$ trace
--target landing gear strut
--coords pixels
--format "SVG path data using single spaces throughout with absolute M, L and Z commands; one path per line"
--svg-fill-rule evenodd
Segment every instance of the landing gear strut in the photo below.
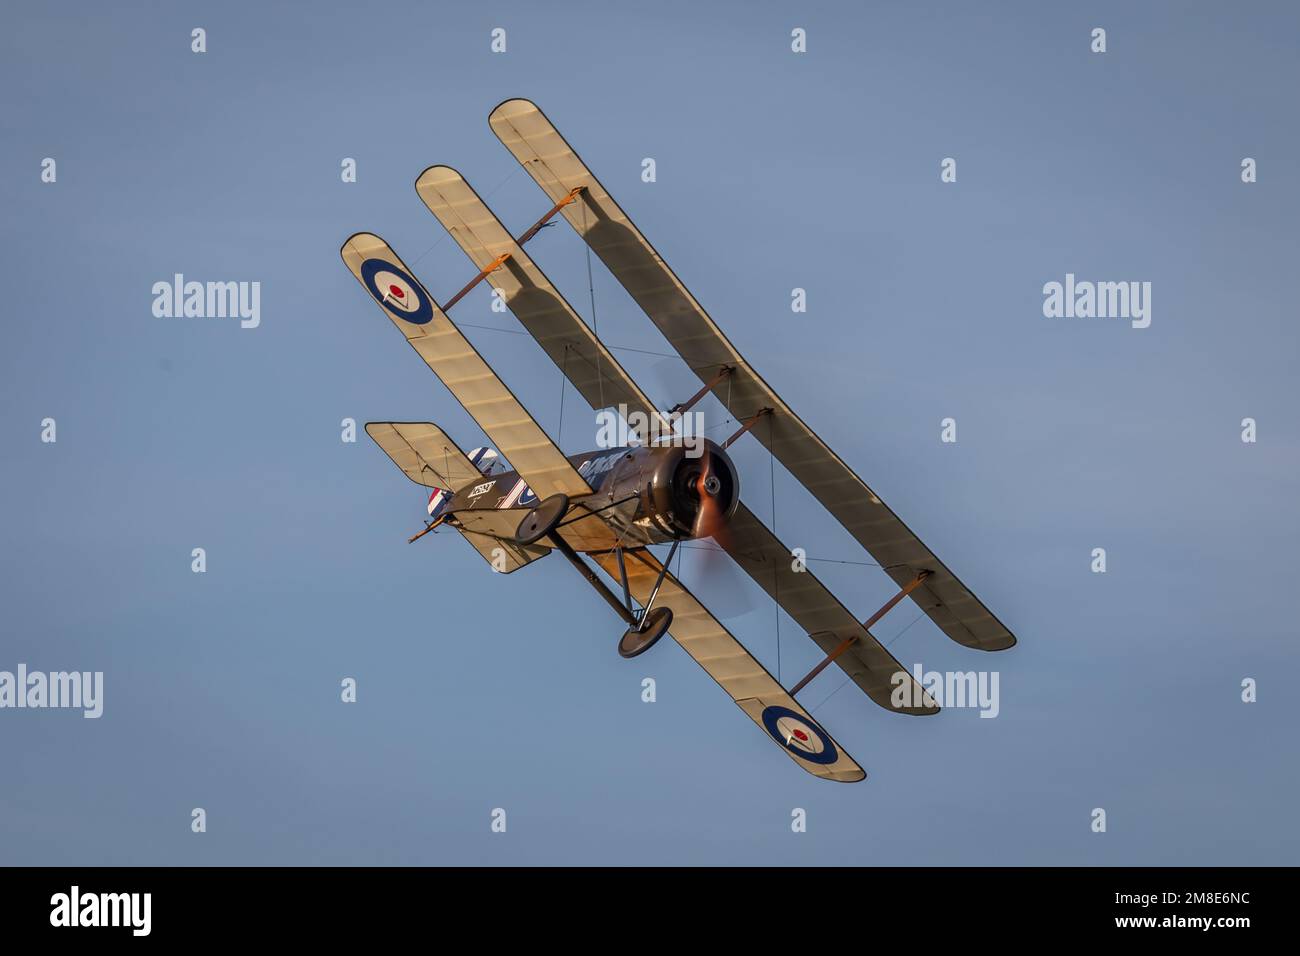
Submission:
M 673 617 L 672 610 L 666 607 L 654 608 L 654 604 L 666 573 L 680 542 L 675 539 L 666 560 L 662 565 L 659 575 L 648 599 L 634 625 L 628 629 L 620 639 L 617 650 L 622 657 L 630 659 L 647 651 L 668 631 Z M 619 547 L 616 554 L 627 609 L 631 611 L 631 601 L 623 553 Z
M 621 547 L 615 549 L 623 592 L 622 600 L 608 588 L 557 531 L 568 510 L 569 500 L 565 494 L 555 494 L 542 501 L 525 515 L 516 531 L 516 542 L 527 545 L 546 539 L 546 543 L 562 554 L 586 579 L 628 626 L 618 643 L 619 654 L 625 658 L 635 657 L 650 649 L 669 629 L 673 616 L 670 607 L 653 607 L 668 568 L 680 542 L 675 541 L 646 602 L 639 615 L 634 612 L 624 559 L 624 553 Z

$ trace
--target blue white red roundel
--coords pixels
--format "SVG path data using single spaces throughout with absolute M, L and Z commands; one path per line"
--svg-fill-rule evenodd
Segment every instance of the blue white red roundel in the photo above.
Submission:
M 774 739 L 792 753 L 802 759 L 819 764 L 833 764 L 838 758 L 837 748 L 829 736 L 814 722 L 785 707 L 773 705 L 766 707 L 761 716 L 764 727 Z
M 381 259 L 372 258 L 363 261 L 360 267 L 360 275 L 367 288 L 378 302 L 394 316 L 412 324 L 422 325 L 431 321 L 433 314 L 432 303 L 427 293 L 417 281 L 397 265 Z

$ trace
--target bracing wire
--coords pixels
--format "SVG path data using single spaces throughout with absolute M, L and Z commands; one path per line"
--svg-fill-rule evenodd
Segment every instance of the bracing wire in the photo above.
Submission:
M 570 346 L 565 343 L 561 369 L 561 392 L 560 401 L 559 424 L 557 434 L 557 438 L 562 444 L 563 440 L 563 427 L 567 378 L 567 359 Z
M 809 709 L 809 713 L 813 714 L 853 680 L 851 677 L 846 677 L 839 686 L 816 705 Z M 924 616 L 924 611 L 921 611 L 915 618 L 884 645 L 885 648 L 889 648 L 901 638 L 920 618 Z
M 495 186 L 487 192 L 481 197 L 485 200 L 498 191 L 514 178 L 520 171 L 523 167 L 518 167 Z M 448 236 L 444 235 L 422 253 L 408 263 L 412 268 L 442 244 Z
M 601 409 L 605 407 L 603 392 L 603 370 L 601 366 L 601 347 L 594 291 L 594 280 L 591 256 L 591 245 L 589 241 L 584 242 L 587 275 L 589 286 L 589 296 L 593 334 L 596 340 L 596 366 Z M 582 214 L 583 224 L 582 235 L 585 240 L 587 235 L 587 207 L 585 201 L 582 205 Z

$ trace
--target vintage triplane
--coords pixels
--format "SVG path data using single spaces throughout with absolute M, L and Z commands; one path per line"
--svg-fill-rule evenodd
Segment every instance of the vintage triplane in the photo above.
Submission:
M 386 242 L 370 232 L 352 235 L 340 250 L 346 265 L 496 447 L 465 453 L 440 429 L 431 423 L 371 422 L 366 431 L 410 479 L 431 489 L 426 529 L 453 527 L 500 572 L 509 573 L 555 550 L 572 564 L 627 625 L 617 648 L 626 658 L 640 655 L 668 632 L 799 766 L 818 777 L 851 783 L 867 775 L 794 698 L 808 682 L 833 661 L 880 707 L 908 714 L 934 714 L 939 707 L 868 630 L 892 607 L 907 596 L 951 639 L 969 648 L 996 652 L 1016 643 L 1012 634 L 755 372 L 536 105 L 513 98 L 491 111 L 490 128 L 553 202 L 550 211 L 516 239 L 457 171 L 446 166 L 430 166 L 416 180 L 416 193 L 473 262 L 478 275 L 440 306 Z M 567 455 L 557 447 L 447 315 L 466 293 L 485 280 L 593 409 L 620 408 L 655 426 L 626 446 Z M 697 393 L 666 412 L 659 411 L 522 248 L 557 216 L 565 219 L 631 295 L 703 384 Z M 898 593 L 864 623 L 850 613 L 741 500 L 739 475 L 725 449 L 745 434 L 759 441 L 843 526 L 899 586 Z M 668 569 L 680 542 L 711 537 L 826 653 L 821 663 L 787 691 Z M 726 441 L 676 442 L 679 418 L 710 393 L 729 410 L 739 427 Z M 669 544 L 663 561 L 649 548 Z M 589 560 L 610 578 L 612 586 L 600 579 Z M 892 695 L 902 683 L 910 693 Z

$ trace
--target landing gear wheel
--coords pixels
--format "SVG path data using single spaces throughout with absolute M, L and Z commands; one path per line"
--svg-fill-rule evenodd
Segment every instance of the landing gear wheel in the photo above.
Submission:
M 569 505 L 569 497 L 562 493 L 557 493 L 545 499 L 526 514 L 519 524 L 515 534 L 516 541 L 522 545 L 532 545 L 552 532 L 567 512 Z
M 641 628 L 629 628 L 620 639 L 617 652 L 624 658 L 633 658 L 647 651 L 668 631 L 673 617 L 672 610 L 666 607 L 652 609 Z

